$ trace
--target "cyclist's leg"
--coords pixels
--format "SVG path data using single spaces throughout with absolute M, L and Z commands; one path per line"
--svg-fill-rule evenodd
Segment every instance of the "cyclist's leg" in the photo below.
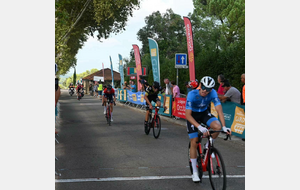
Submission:
M 193 172 L 193 173 L 197 172 L 198 174 L 197 165 L 197 152 L 198 132 L 198 128 L 193 125 L 188 121 L 187 122 L 187 129 L 190 141 L 190 156 L 192 164 Z
M 203 118 L 203 123 L 206 123 L 207 126 L 211 127 L 211 129 L 215 130 L 213 131 L 221 130 L 221 125 L 219 121 L 215 116 L 208 112 L 208 110 L 206 110 L 204 115 Z M 216 133 L 212 134 L 213 139 L 217 138 L 219 134 L 220 133 Z
M 158 97 L 157 95 L 155 99 L 156 101 L 155 102 L 159 108 L 161 106 L 161 102 L 159 98 Z

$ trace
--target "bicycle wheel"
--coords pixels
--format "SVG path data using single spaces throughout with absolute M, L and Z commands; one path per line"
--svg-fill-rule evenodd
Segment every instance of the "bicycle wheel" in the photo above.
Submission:
M 219 152 L 216 148 L 212 147 L 210 150 L 209 155 L 208 169 L 210 182 L 213 190 L 226 190 L 226 174 L 224 162 Z M 214 154 L 213 156 L 211 155 Z
M 152 121 L 152 116 L 150 113 L 149 116 L 147 126 L 145 126 L 145 134 L 148 135 L 150 131 L 151 127 L 152 123 L 151 125 Z
M 108 104 L 107 113 L 107 121 L 109 125 L 110 127 L 111 125 L 111 118 L 110 107 Z
M 198 165 L 197 165 L 199 177 L 200 179 L 200 183 L 202 183 L 203 170 L 202 167 L 202 159 L 200 153 L 198 145 L 197 148 L 197 161 Z M 189 163 L 191 174 L 193 174 L 193 170 L 190 156 L 190 142 L 189 144 L 188 153 Z
M 159 116 L 157 115 L 155 120 L 154 123 L 153 130 L 153 134 L 156 139 L 159 137 L 161 130 L 161 121 Z

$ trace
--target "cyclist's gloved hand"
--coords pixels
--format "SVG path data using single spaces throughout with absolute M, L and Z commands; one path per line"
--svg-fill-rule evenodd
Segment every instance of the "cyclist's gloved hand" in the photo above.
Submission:
M 203 132 L 203 134 L 207 132 L 208 132 L 207 128 L 204 127 L 200 125 L 197 127 L 201 132 L 202 134 Z
M 226 127 L 227 126 L 223 126 L 222 130 L 226 133 L 231 135 L 231 129 Z
M 104 103 L 102 103 L 102 106 L 104 106 Z
M 114 106 L 116 106 L 116 103 L 114 101 Z

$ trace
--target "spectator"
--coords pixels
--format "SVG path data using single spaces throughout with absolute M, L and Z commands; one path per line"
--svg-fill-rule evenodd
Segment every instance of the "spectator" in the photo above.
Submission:
M 171 83 L 167 77 L 166 79 L 165 77 L 164 82 L 166 85 L 166 89 L 165 94 L 168 95 L 172 95 L 173 87 Z
M 140 78 L 139 81 L 142 85 L 141 91 L 144 92 L 149 85 L 147 81 L 144 79 Z
M 54 80 L 57 80 L 56 84 L 57 83 L 56 85 L 55 83 L 55 109 L 58 102 L 59 98 L 61 94 L 61 91 L 59 86 L 58 83 L 58 79 L 57 78 Z
M 242 86 L 241 100 L 240 104 L 243 105 L 245 105 L 245 74 L 243 74 L 242 73 L 241 78 L 242 83 L 244 83 L 243 88 Z
M 89 91 L 91 96 L 93 96 L 93 90 L 92 92 L 93 86 L 91 83 L 89 86 Z
M 129 89 L 129 87 L 127 83 L 127 81 L 124 82 L 125 84 L 123 88 L 124 89 Z
M 179 98 L 180 96 L 180 89 L 175 83 L 175 81 L 171 81 L 171 83 L 173 87 L 173 101 L 176 97 Z
M 176 85 L 175 81 L 171 81 L 171 83 L 173 87 L 173 100 L 174 102 L 175 98 L 180 98 L 180 89 L 178 85 Z M 174 116 L 174 119 L 179 119 L 179 117 Z
M 167 107 L 165 104 L 166 100 L 166 95 L 172 95 L 173 87 L 168 78 L 165 78 L 164 81 L 165 85 L 166 83 L 165 94 L 162 96 L 164 97 L 164 101 L 163 106 L 166 111 Z
M 187 89 L 187 91 L 186 95 L 188 95 L 188 94 L 192 89 L 190 85 L 190 81 L 186 82 L 185 81 L 185 85 Z
M 225 93 L 224 87 L 221 86 L 225 83 L 223 83 L 225 79 L 224 75 L 220 74 L 220 76 L 219 74 L 217 80 L 220 85 L 219 86 L 217 93 L 218 95 L 222 95 L 222 97 Z
M 223 86 L 226 92 L 224 95 L 225 96 L 220 96 L 219 99 L 223 102 L 229 101 L 234 102 L 240 104 L 241 94 L 239 90 L 234 87 L 233 88 L 227 79 L 224 79 L 224 85 L 223 83 L 222 88 Z
M 99 101 L 101 99 L 102 99 L 103 83 L 104 82 L 100 82 L 98 88 Z
M 137 92 L 137 88 L 134 81 L 131 81 L 131 83 L 130 87 L 132 92 Z

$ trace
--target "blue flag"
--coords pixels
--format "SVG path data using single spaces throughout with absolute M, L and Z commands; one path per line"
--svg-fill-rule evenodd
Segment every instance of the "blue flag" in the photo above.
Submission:
M 124 72 L 123 67 L 122 56 L 119 54 L 118 53 L 119 57 L 119 70 L 121 78 L 121 85 L 124 84 Z
M 149 44 L 150 54 L 152 66 L 153 77 L 154 81 L 156 81 L 160 83 L 160 71 L 159 54 L 158 45 L 156 41 L 154 39 L 148 38 Z
M 114 89 L 114 79 L 113 70 L 113 66 L 111 58 L 111 56 L 110 56 L 111 70 L 112 82 L 112 86 Z

